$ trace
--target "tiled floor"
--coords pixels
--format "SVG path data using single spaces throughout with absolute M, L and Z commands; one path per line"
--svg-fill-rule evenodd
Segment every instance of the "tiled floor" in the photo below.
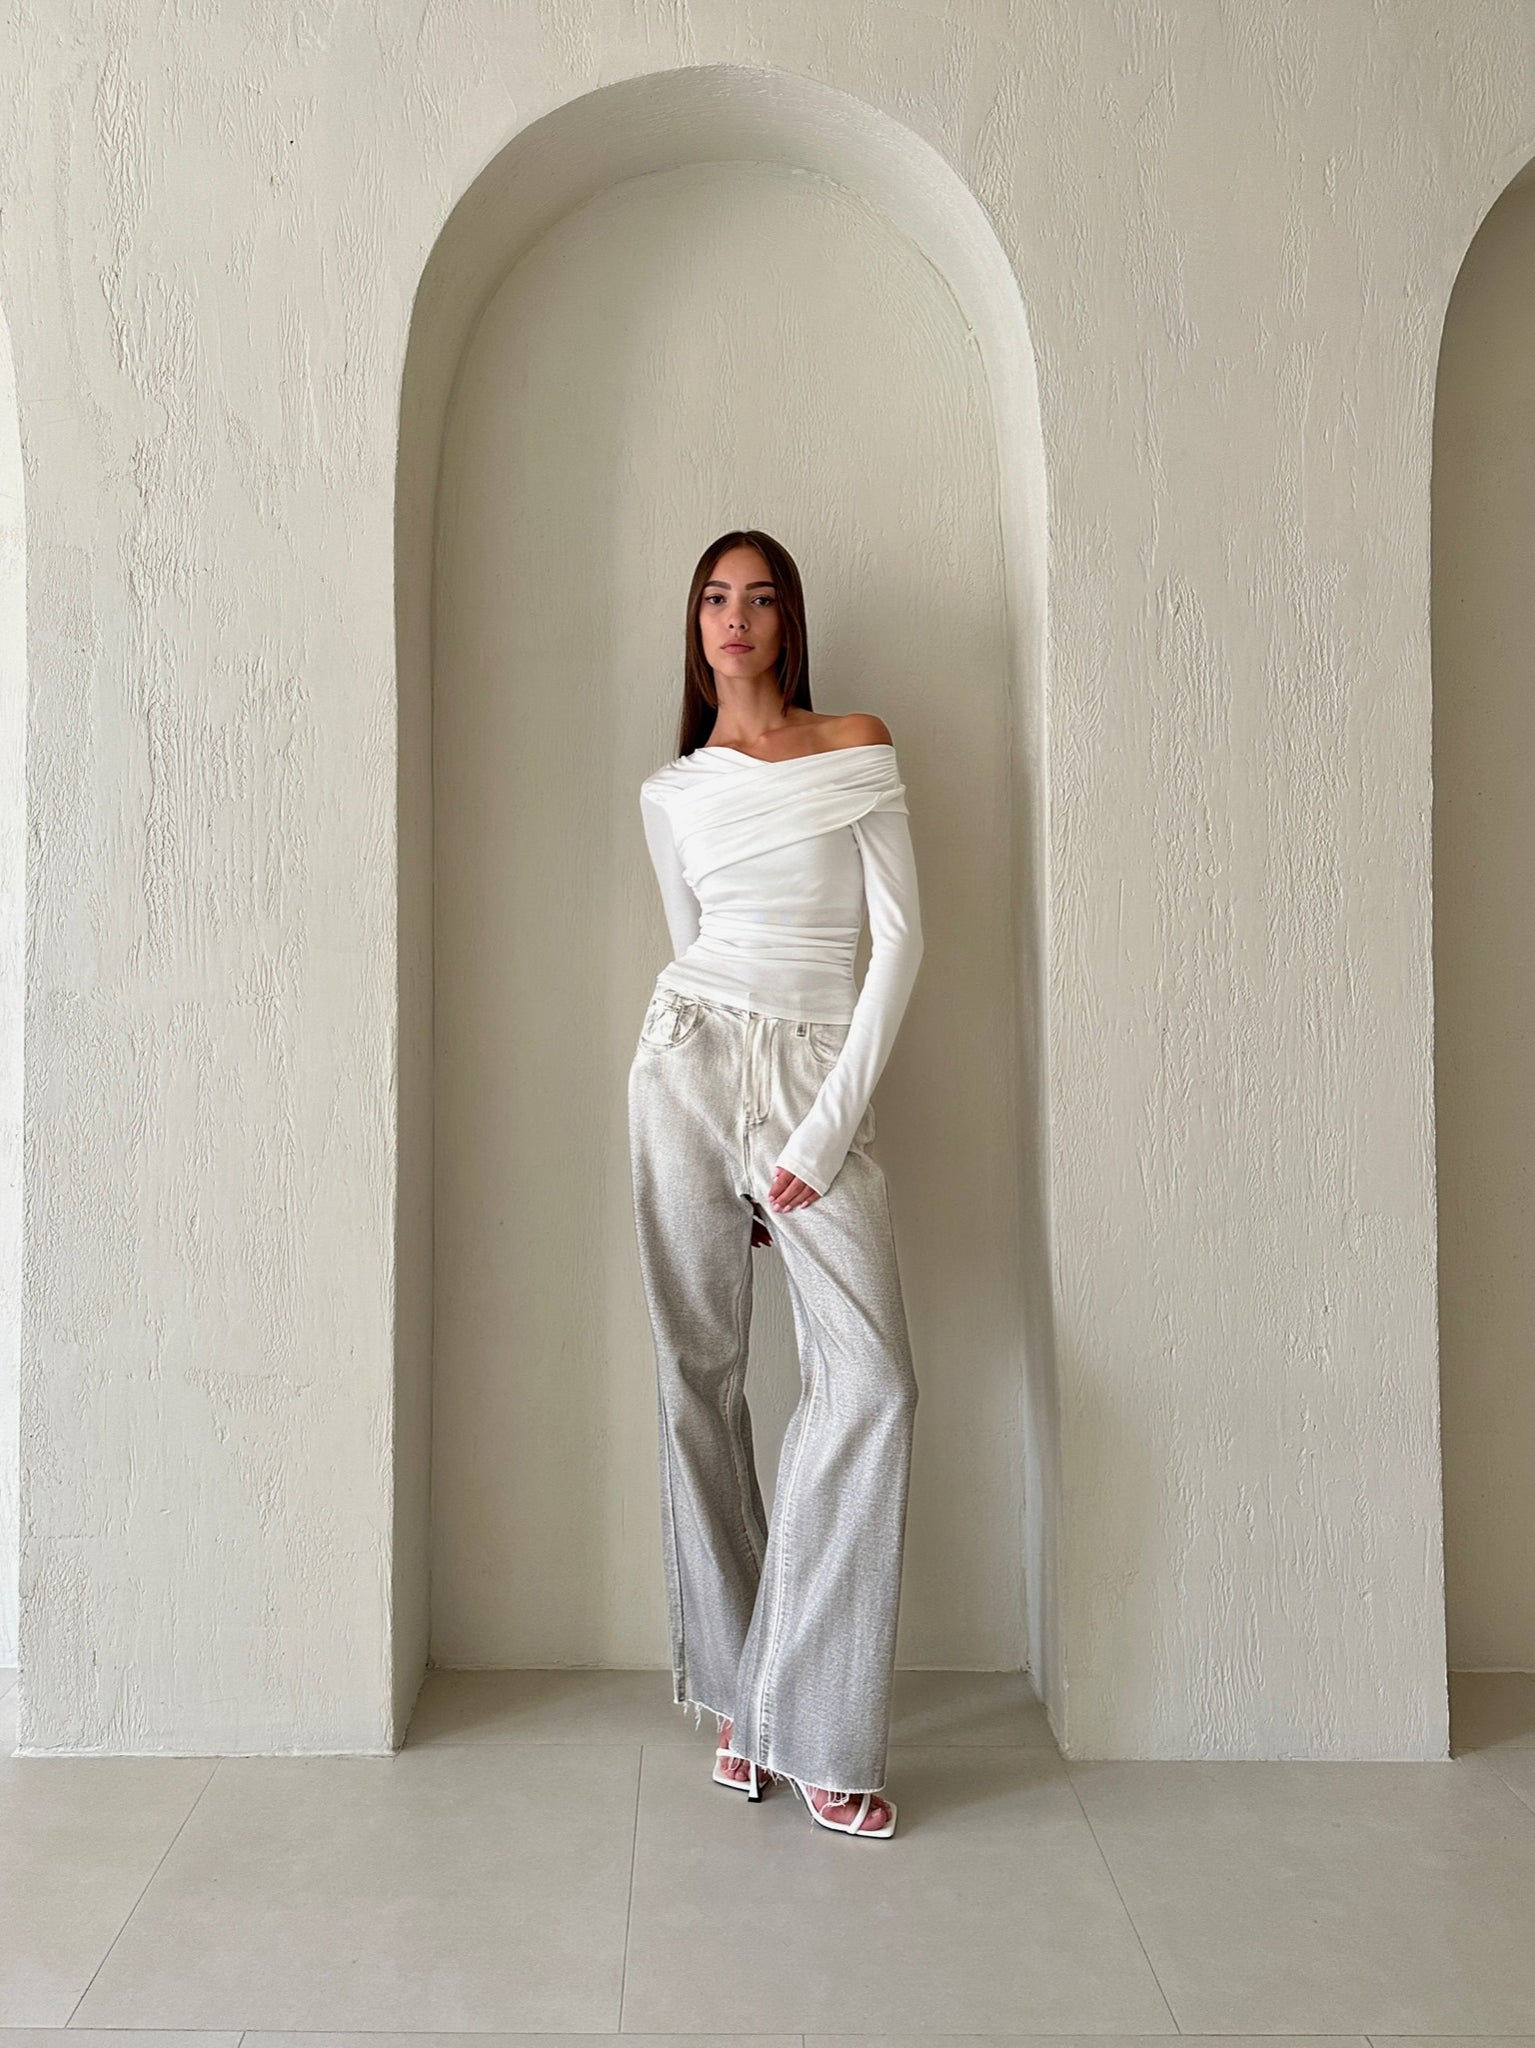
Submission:
M 1195 2033 L 1211 2048 L 1260 2035 L 1268 2048 L 1354 2048 L 1412 2035 L 1420 2048 L 1535 2041 L 1535 1677 L 1454 1680 L 1452 1763 L 1063 1763 L 1025 1680 L 1008 1674 L 898 1674 L 888 1782 L 901 1822 L 890 1842 L 851 1843 L 816 1829 L 784 1789 L 755 1805 L 709 1781 L 715 1729 L 674 1709 L 665 1673 L 430 1674 L 404 1751 L 387 1759 L 17 1759 L 13 1675 L 0 1673 L 0 2048 L 71 2035 L 136 2048 L 305 2048 L 364 2032 L 373 2048 L 467 2035 L 575 2045 L 622 2034 L 686 2038 L 693 2048 L 834 2048 L 839 2036 L 941 2048 L 954 2036 L 1133 2044 Z

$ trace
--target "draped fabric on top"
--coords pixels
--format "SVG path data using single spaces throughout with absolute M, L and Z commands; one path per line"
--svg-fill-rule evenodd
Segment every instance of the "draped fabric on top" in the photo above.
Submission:
M 844 827 L 875 810 L 906 812 L 905 792 L 892 746 L 882 744 L 830 750 L 768 762 L 730 748 L 704 746 L 650 776 L 647 787 L 662 803 L 670 819 L 685 878 L 693 889 L 714 869 Z M 758 775 L 743 770 L 743 761 L 769 772 Z
M 854 1139 L 907 1005 L 922 950 L 921 921 L 905 794 L 894 749 L 887 741 L 770 761 L 724 746 L 704 746 L 656 771 L 641 785 L 642 817 L 675 952 L 657 985 L 759 1013 L 847 1029 L 814 1103 L 781 1154 L 780 1163 L 824 1195 Z M 866 903 L 872 944 L 862 988 L 855 986 L 854 959 Z

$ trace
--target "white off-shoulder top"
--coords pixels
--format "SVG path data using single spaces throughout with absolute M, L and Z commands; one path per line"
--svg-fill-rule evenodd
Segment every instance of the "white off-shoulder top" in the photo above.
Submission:
M 760 1013 L 848 1027 L 838 1056 L 776 1162 L 824 1195 L 840 1169 L 886 1062 L 908 1003 L 923 948 L 917 879 L 903 784 L 893 745 L 868 743 L 771 761 L 711 742 L 669 763 L 641 784 L 641 815 L 675 954 L 656 984 Z M 867 903 L 872 947 L 862 986 L 856 986 L 853 963 Z

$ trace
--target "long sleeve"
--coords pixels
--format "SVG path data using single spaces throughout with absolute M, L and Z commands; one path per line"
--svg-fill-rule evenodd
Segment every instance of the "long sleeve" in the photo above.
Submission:
M 651 796 L 641 791 L 641 814 L 648 848 L 659 886 L 663 908 L 672 942 L 674 959 L 680 958 L 698 935 L 701 915 L 698 901 L 685 879 L 671 824 L 662 806 Z
M 907 813 L 876 809 L 851 825 L 861 854 L 871 939 L 870 959 L 842 1048 L 823 1081 L 811 1108 L 791 1135 L 777 1163 L 825 1195 L 841 1167 L 891 1051 L 913 989 L 923 949 L 917 875 Z

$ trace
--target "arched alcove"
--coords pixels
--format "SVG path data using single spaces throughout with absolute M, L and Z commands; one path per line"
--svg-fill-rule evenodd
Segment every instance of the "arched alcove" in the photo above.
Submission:
M 909 320 L 902 386 L 860 422 L 871 464 L 894 460 L 910 403 L 987 437 L 983 495 L 997 550 L 994 620 L 975 616 L 976 503 L 952 502 L 921 588 L 892 592 L 875 546 L 843 562 L 817 604 L 822 545 L 806 557 L 817 703 L 890 714 L 913 789 L 929 929 L 983 933 L 961 892 L 979 878 L 998 909 L 985 964 L 1009 982 L 990 1040 L 934 975 L 934 942 L 880 1102 L 928 1035 L 952 1085 L 906 1089 L 881 1123 L 913 1252 L 924 1234 L 917 1161 L 962 1187 L 969 1144 L 1005 1158 L 1009 1198 L 953 1249 L 941 1331 L 913 1329 L 922 1356 L 989 1347 L 992 1437 L 1017 1444 L 1022 1528 L 1009 1538 L 1027 1588 L 1027 1640 L 1016 1648 L 1056 1719 L 1056 1439 L 1045 1184 L 1043 752 L 1045 488 L 1032 352 L 1016 281 L 976 199 L 929 144 L 850 97 L 785 73 L 723 66 L 656 74 L 586 95 L 533 124 L 494 159 L 456 207 L 426 265 L 415 305 L 402 396 L 396 579 L 400 709 L 400 1192 L 397 1226 L 395 1739 L 400 1740 L 424 1663 L 605 1662 L 549 1635 L 548 1602 L 522 1602 L 516 1640 L 488 1645 L 465 1578 L 601 1571 L 604 1543 L 649 1543 L 604 1481 L 654 1391 L 630 1369 L 649 1348 L 638 1294 L 610 1330 L 605 1287 L 573 1300 L 572 1246 L 609 1267 L 633 1266 L 621 1121 L 624 1072 L 663 934 L 638 831 L 637 781 L 673 750 L 681 621 L 673 616 L 698 547 L 720 526 L 765 523 L 797 549 L 800 531 L 837 533 L 837 498 L 742 503 L 733 476 L 666 468 L 660 442 L 625 491 L 608 481 L 637 387 L 686 370 L 692 404 L 716 389 L 755 485 L 765 435 L 809 436 L 811 456 L 849 441 L 800 407 L 777 424 L 759 420 L 718 359 L 715 387 L 655 323 L 653 259 L 702 294 L 720 250 L 746 250 L 753 218 L 865 267 Z M 498 1346 L 509 1379 L 537 1365 L 506 1485 L 551 1483 L 551 1512 L 503 1525 L 488 1555 L 453 1518 L 459 1466 L 432 1506 L 433 1344 L 442 1442 L 467 1457 L 477 1426 L 513 1446 L 509 1412 L 483 1410 Z M 933 625 L 957 589 L 973 593 L 949 623 L 953 671 L 858 688 L 859 605 Z M 790 384 L 827 336 L 802 276 L 747 269 L 741 285 L 774 332 Z M 990 743 L 968 841 L 940 815 L 974 748 Z M 562 1459 L 594 1488 L 573 1524 L 554 1514 Z M 975 1511 L 964 1468 L 939 1463 L 929 1482 L 964 1518 Z M 454 1531 L 434 1587 L 447 1655 L 427 1614 L 432 1526 Z M 966 1301 L 994 1308 L 1007 1275 L 1013 1327 L 966 1320 Z M 525 1155 L 537 1200 L 485 1169 Z M 995 671 L 978 679 L 967 653 L 994 631 Z M 916 1609 L 923 1599 L 920 1533 L 907 1553 Z M 614 527 L 643 513 L 648 491 L 657 501 L 648 533 Z M 598 1352 L 621 1360 L 617 1382 L 588 1373 Z M 547 1405 L 563 1365 L 571 1370 L 567 1406 Z M 507 1284 L 488 1285 L 499 1231 Z M 987 1129 L 956 1112 L 990 1101 Z M 571 1529 L 591 1534 L 585 1558 L 570 1556 Z M 920 365 L 942 360 L 946 375 L 929 388 Z M 941 1104 L 957 1106 L 950 1124 L 922 1122 Z M 571 347 L 601 326 L 601 350 Z M 729 231 L 706 255 L 708 223 Z
M 1535 1674 L 1535 1498 L 1530 1483 L 1535 1427 L 1535 1264 L 1528 1249 L 1535 1236 L 1535 1093 L 1530 1084 L 1531 1017 L 1535 1014 L 1535 947 L 1530 944 L 1528 905 L 1535 882 L 1535 710 L 1528 687 L 1535 606 L 1528 567 L 1535 547 L 1535 391 L 1528 372 L 1535 327 L 1535 161 L 1510 181 L 1483 219 L 1458 271 L 1443 326 L 1435 396 L 1432 499 L 1435 1078 L 1442 1443 L 1445 1498 L 1446 1623 L 1454 1747 L 1475 1746 L 1490 1716 L 1521 1715 L 1525 1739 L 1535 1732 L 1535 1675 L 1511 1684 L 1469 1683 L 1470 1674 Z

